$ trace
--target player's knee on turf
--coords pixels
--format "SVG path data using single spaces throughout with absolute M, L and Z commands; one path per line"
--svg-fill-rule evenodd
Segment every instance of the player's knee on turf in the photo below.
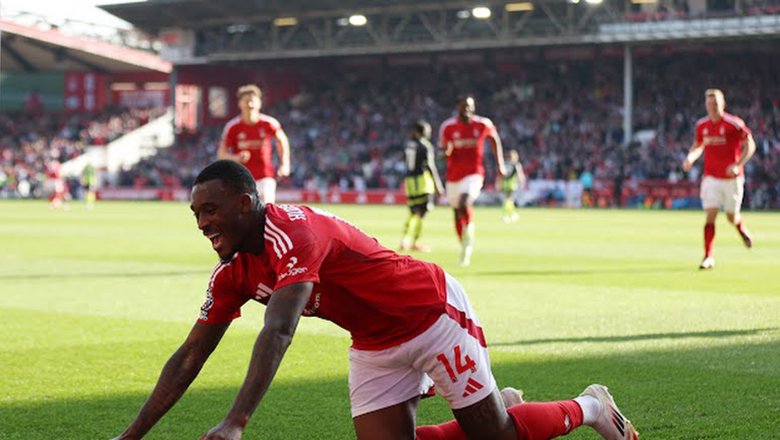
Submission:
M 513 421 L 507 412 L 502 399 L 496 388 L 489 396 L 475 404 L 465 408 L 453 410 L 455 417 L 463 431 L 470 440 L 513 440 L 517 439 L 516 430 Z

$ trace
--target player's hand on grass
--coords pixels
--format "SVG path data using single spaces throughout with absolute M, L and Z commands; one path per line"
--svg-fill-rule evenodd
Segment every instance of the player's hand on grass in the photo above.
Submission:
M 243 431 L 242 427 L 238 425 L 228 423 L 224 421 L 201 436 L 198 440 L 241 440 Z

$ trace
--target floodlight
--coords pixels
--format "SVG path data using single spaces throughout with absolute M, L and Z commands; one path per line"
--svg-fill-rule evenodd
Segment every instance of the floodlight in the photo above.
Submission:
M 359 14 L 355 14 L 355 15 L 350 16 L 348 20 L 349 24 L 353 26 L 363 26 L 367 24 L 367 18 L 363 15 Z
M 534 7 L 533 3 L 529 1 L 525 1 L 527 2 L 509 3 L 505 5 L 505 10 L 508 12 L 518 12 L 533 11 Z
M 490 18 L 490 17 L 492 13 L 489 7 L 479 6 L 472 9 L 472 14 L 474 18 L 481 19 L 485 19 Z
M 293 26 L 297 26 L 298 22 L 297 18 L 293 17 L 280 17 L 275 19 L 274 18 L 273 24 L 278 27 Z

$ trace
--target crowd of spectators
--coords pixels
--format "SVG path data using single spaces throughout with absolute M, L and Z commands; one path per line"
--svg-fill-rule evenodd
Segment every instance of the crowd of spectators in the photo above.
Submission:
M 506 149 L 517 149 L 530 179 L 585 180 L 629 186 L 644 179 L 674 183 L 683 180 L 698 181 L 701 162 L 686 176 L 679 167 L 693 140 L 693 129 L 697 120 L 705 114 L 703 89 L 717 86 L 725 91 L 728 111 L 742 117 L 754 133 L 758 150 L 746 168 L 749 208 L 780 208 L 780 86 L 775 79 L 780 71 L 780 60 L 766 57 L 755 63 L 760 54 L 733 52 L 716 56 L 703 52 L 636 55 L 634 63 L 634 141 L 623 145 L 623 60 L 619 57 L 574 61 L 548 61 L 543 63 L 478 65 L 382 66 L 351 68 L 319 66 L 315 75 L 303 75 L 300 93 L 263 110 L 279 119 L 290 139 L 292 155 L 292 175 L 279 186 L 319 190 L 337 187 L 343 189 L 399 188 L 405 171 L 403 148 L 408 128 L 418 117 L 430 121 L 435 128 L 454 112 L 456 97 L 469 92 L 476 97 L 477 113 L 491 118 L 497 126 Z M 47 157 L 65 160 L 78 154 L 83 145 L 111 137 L 141 122 L 130 113 L 115 114 L 96 122 L 96 118 L 47 116 L 33 121 L 0 115 L 0 151 L 5 170 L 22 177 L 39 175 Z M 118 185 L 132 187 L 188 187 L 199 170 L 215 157 L 222 126 L 206 128 L 200 136 L 190 136 L 119 174 Z M 486 187 L 492 187 L 495 175 L 492 155 L 486 153 Z M 103 136 L 94 136 L 114 126 L 121 127 Z
M 675 182 L 686 179 L 698 181 L 701 163 L 688 175 L 683 174 L 680 165 L 693 140 L 693 129 L 697 120 L 705 115 L 703 91 L 708 87 L 720 87 L 726 92 L 727 110 L 742 117 L 754 133 L 758 149 L 747 167 L 749 205 L 756 208 L 778 207 L 780 187 L 780 85 L 774 79 L 780 71 L 780 61 L 769 59 L 754 64 L 755 54 L 720 54 L 716 59 L 704 53 L 637 56 L 635 63 L 634 141 L 624 147 L 622 126 L 623 100 L 622 58 L 568 62 L 547 62 L 521 69 L 443 66 L 416 68 L 387 66 L 326 72 L 319 68 L 317 76 L 305 80 L 299 95 L 264 110 L 280 120 L 292 142 L 292 175 L 282 186 L 311 189 L 339 188 L 344 189 L 399 188 L 405 170 L 402 149 L 407 127 L 419 117 L 430 121 L 434 128 L 453 113 L 456 96 L 466 92 L 476 95 L 477 113 L 490 117 L 498 128 L 506 148 L 518 149 L 528 175 L 533 179 L 574 180 L 586 173 L 596 181 L 625 181 L 626 185 L 648 179 Z M 180 176 L 179 185 L 187 186 L 198 169 L 214 157 L 220 127 L 214 127 L 199 139 L 191 139 L 123 174 L 124 184 L 152 183 L 161 185 L 164 177 Z M 491 187 L 494 176 L 491 154 L 487 154 L 487 187 Z
M 0 112 L 0 198 L 33 197 L 43 197 L 47 165 L 52 162 L 62 163 L 74 158 L 83 153 L 86 146 L 95 145 L 104 145 L 144 124 L 164 112 L 163 108 L 147 109 L 133 109 L 111 108 L 95 114 L 69 114 L 58 112 L 48 112 L 41 109 L 32 109 L 16 112 Z

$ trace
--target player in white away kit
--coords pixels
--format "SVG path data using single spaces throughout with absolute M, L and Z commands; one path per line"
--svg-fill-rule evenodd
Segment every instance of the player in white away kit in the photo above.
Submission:
M 715 263 L 712 253 L 712 246 L 715 234 L 715 220 L 720 209 L 723 208 L 730 223 L 734 224 L 746 247 L 752 248 L 752 238 L 742 219 L 740 212 L 744 188 L 744 166 L 755 152 L 756 146 L 750 130 L 741 118 L 725 112 L 725 97 L 720 89 L 708 89 L 705 93 L 705 105 L 708 115 L 697 122 L 694 144 L 683 162 L 683 169 L 687 172 L 699 157 L 704 153 L 704 169 L 700 192 L 701 201 L 706 214 L 706 222 L 704 228 L 704 258 L 700 265 L 700 269 L 712 269 Z
M 637 440 L 631 424 L 621 415 L 605 387 L 591 384 L 577 399 L 544 403 L 523 403 L 514 392 L 514 406 L 506 408 L 492 376 L 484 333 L 461 285 L 439 267 L 389 250 L 354 226 L 323 211 L 303 206 L 263 204 L 259 199 L 252 176 L 243 166 L 231 161 L 218 161 L 205 168 L 195 180 L 191 207 L 198 225 L 221 259 L 213 273 L 199 317 L 183 345 L 168 361 L 152 394 L 120 439 L 139 439 L 179 400 L 246 301 L 253 300 L 266 304 L 264 324 L 256 340 L 245 381 L 223 422 L 202 436 L 203 440 L 238 439 L 269 386 L 302 316 L 319 316 L 351 332 L 349 387 L 352 414 L 357 440 L 502 439 L 546 439 L 565 434 L 583 424 L 590 425 L 608 439 Z M 434 385 L 451 406 L 456 420 L 442 425 L 414 428 L 418 399 Z
M 457 100 L 457 114 L 443 122 L 439 131 L 439 143 L 447 155 L 446 190 L 448 200 L 454 211 L 455 227 L 462 246 L 460 261 L 461 267 L 470 265 L 475 233 L 473 203 L 479 195 L 484 181 L 485 171 L 483 163 L 484 140 L 489 140 L 497 165 L 499 176 L 506 175 L 501 141 L 494 125 L 490 119 L 475 114 L 475 99 L 471 96 L 465 96 Z

